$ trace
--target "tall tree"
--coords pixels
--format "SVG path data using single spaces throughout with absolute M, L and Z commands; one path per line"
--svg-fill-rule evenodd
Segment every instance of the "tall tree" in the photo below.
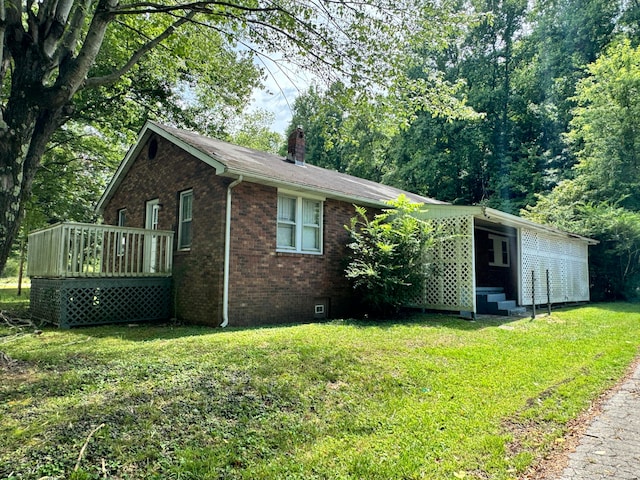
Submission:
M 247 113 L 241 116 L 232 127 L 229 133 L 229 139 L 232 143 L 259 150 L 272 153 L 277 154 L 284 141 L 282 135 L 271 130 L 271 124 L 274 119 L 274 114 L 266 111 L 258 109 Z
M 566 147 L 563 135 L 568 131 L 573 109 L 576 84 L 584 77 L 586 66 L 594 61 L 607 45 L 613 40 L 624 2 L 607 0 L 537 0 L 531 14 L 531 33 L 524 40 L 523 48 L 527 53 L 528 60 L 519 72 L 521 80 L 520 84 L 527 100 L 525 116 L 535 135 L 536 146 L 539 150 L 550 186 L 567 177 L 576 159 Z
M 591 200 L 608 201 L 633 211 L 640 211 L 640 96 L 640 47 L 633 48 L 627 39 L 613 45 L 595 62 L 587 70 L 590 75 L 577 84 L 576 105 L 568 138 L 580 162 L 576 166 L 576 181 L 583 185 L 584 192 Z
M 0 180 L 0 271 L 4 264 L 15 236 L 42 157 L 53 134 L 75 115 L 77 98 L 93 97 L 88 103 L 99 109 L 111 95 L 126 92 L 132 81 L 131 72 L 139 71 L 143 85 L 147 68 L 139 68 L 151 58 L 170 58 L 181 68 L 169 70 L 180 74 L 185 81 L 198 66 L 198 62 L 210 63 L 243 50 L 259 55 L 281 52 L 285 59 L 326 76 L 335 71 L 362 82 L 395 75 L 394 63 L 400 55 L 396 46 L 403 44 L 401 35 L 412 29 L 413 14 L 422 7 L 409 0 L 402 1 L 380 0 L 366 3 L 345 1 L 288 1 L 274 2 L 267 0 L 138 2 L 129 0 L 0 0 Z M 203 36 L 216 35 L 221 47 L 213 51 L 194 51 L 187 46 L 167 48 L 164 43 L 189 36 L 173 35 L 188 27 Z M 234 81 L 234 77 L 223 75 L 219 78 L 191 79 L 196 85 L 193 91 L 203 100 L 214 98 L 202 94 L 211 91 L 211 86 Z M 162 63 L 153 61 L 152 76 L 162 76 Z
M 415 45 L 416 53 L 424 58 L 425 64 L 432 64 L 452 83 L 459 81 L 465 82 L 461 91 L 466 97 L 468 105 L 483 116 L 451 123 L 448 119 L 434 117 L 427 112 L 418 115 L 410 128 L 397 139 L 398 147 L 394 149 L 396 176 L 407 188 L 431 195 L 437 194 L 443 200 L 466 203 L 490 202 L 497 207 L 512 210 L 521 204 L 522 196 L 513 173 L 518 165 L 519 143 L 514 138 L 518 131 L 513 126 L 515 96 L 513 82 L 513 75 L 520 62 L 518 43 L 523 34 L 528 2 L 521 0 L 476 0 L 458 2 L 458 11 L 473 12 L 472 19 L 460 32 L 453 32 L 445 49 L 438 49 L 427 43 Z M 414 75 L 425 75 L 420 71 L 413 69 Z
M 528 217 L 598 239 L 601 243 L 593 250 L 592 280 L 597 286 L 596 291 L 607 298 L 623 298 L 638 297 L 640 289 L 640 99 L 637 94 L 640 89 L 640 47 L 634 48 L 627 39 L 614 44 L 587 69 L 588 76 L 579 82 L 576 89 L 576 106 L 569 133 L 570 147 L 578 159 L 573 171 L 573 178 L 563 181 L 550 193 L 540 197 L 537 204 L 524 212 Z
M 426 114 L 418 115 L 409 129 L 394 142 L 396 179 L 408 188 L 454 202 L 483 203 L 514 213 L 524 206 L 535 203 L 535 194 L 548 190 L 566 175 L 575 160 L 564 140 L 570 118 L 576 82 L 584 76 L 584 69 L 613 38 L 622 2 L 599 0 L 542 0 L 531 2 L 516 0 L 461 0 L 458 5 L 459 10 L 475 12 L 475 22 L 470 22 L 460 35 L 448 38 L 448 48 L 437 50 L 428 45 L 418 45 L 417 52 L 434 65 L 451 81 L 463 80 L 468 104 L 483 115 L 482 119 L 449 122 Z

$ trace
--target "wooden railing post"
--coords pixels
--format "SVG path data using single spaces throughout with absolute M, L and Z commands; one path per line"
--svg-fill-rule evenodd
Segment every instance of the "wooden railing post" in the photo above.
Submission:
M 29 238 L 29 275 L 36 277 L 107 277 L 166 276 L 171 275 L 173 248 L 173 232 L 159 230 L 149 231 L 145 229 L 72 223 L 64 223 L 30 233 Z M 157 243 L 154 272 L 144 272 L 145 256 L 151 253 L 145 250 L 143 245 L 147 234 L 154 235 Z

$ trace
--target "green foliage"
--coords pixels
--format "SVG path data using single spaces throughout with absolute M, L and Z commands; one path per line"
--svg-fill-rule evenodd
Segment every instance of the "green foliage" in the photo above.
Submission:
M 573 420 L 623 375 L 640 347 L 640 308 L 627 304 L 603 304 L 554 312 L 545 318 L 470 322 L 446 315 L 421 315 L 402 321 L 336 321 L 317 324 L 224 331 L 198 327 L 124 325 L 67 330 L 45 329 L 41 335 L 26 333 L 17 337 L 0 325 L 1 348 L 15 363 L 11 369 L 0 371 L 0 477 L 34 479 L 45 477 L 70 478 L 90 432 L 103 423 L 87 443 L 76 478 L 179 479 L 370 479 L 374 480 L 480 478 L 503 480 L 518 478 L 545 457 Z
M 0 272 L 0 278 L 9 277 L 17 277 L 19 270 L 19 259 L 16 257 L 10 257 L 7 262 L 2 272 Z
M 429 273 L 426 264 L 428 254 L 435 244 L 436 234 L 434 227 L 430 222 L 417 218 L 417 213 L 421 211 L 422 204 L 413 204 L 406 197 L 402 196 L 388 203 L 390 207 L 371 217 L 364 207 L 356 206 L 356 215 L 346 227 L 352 237 L 348 247 L 350 251 L 346 273 L 362 303 L 362 308 L 376 315 L 388 315 L 394 313 L 399 307 L 408 305 L 416 295 L 420 295 Z
M 633 48 L 627 39 L 611 46 L 595 63 L 588 67 L 589 76 L 578 84 L 576 96 L 577 104 L 568 137 L 579 160 L 576 170 L 577 182 L 587 191 L 592 200 L 612 202 L 635 211 L 640 211 L 640 98 L 637 93 L 640 89 L 640 48 Z
M 640 100 L 636 94 L 640 86 L 640 49 L 632 47 L 629 41 L 623 40 L 613 46 L 588 68 L 589 76 L 578 83 L 576 90 L 576 106 L 568 138 L 578 161 L 572 173 L 574 177 L 561 183 L 550 193 L 540 197 L 537 204 L 523 212 L 531 219 L 554 225 L 598 240 L 600 244 L 591 248 L 590 261 L 593 299 L 637 299 L 640 295 L 640 146 L 637 133 L 640 129 Z
M 576 161 L 574 150 L 568 149 L 564 136 L 569 128 L 577 82 L 586 75 L 585 69 L 613 39 L 618 29 L 632 20 L 623 20 L 620 13 L 638 9 L 629 2 L 597 0 L 547 0 L 538 2 L 462 0 L 448 3 L 448 18 L 443 22 L 443 12 L 424 11 L 422 28 L 413 32 L 404 64 L 405 74 L 413 83 L 395 83 L 379 95 L 354 102 L 355 95 L 340 95 L 333 87 L 325 92 L 310 92 L 300 104 L 296 103 L 293 125 L 302 124 L 321 139 L 311 146 L 310 162 L 398 186 L 418 193 L 454 203 L 487 205 L 512 213 L 535 202 L 536 193 L 546 192 L 571 174 L 570 168 Z M 437 108 L 411 108 L 416 99 L 428 104 L 429 91 L 420 92 L 420 84 L 432 82 L 447 85 L 447 98 L 456 98 L 457 109 L 448 109 L 441 101 Z M 430 22 L 443 24 L 440 39 L 433 38 Z M 478 113 L 472 116 L 460 106 Z M 395 130 L 384 125 L 395 125 Z
M 365 92 L 358 93 L 341 82 L 335 82 L 324 92 L 314 86 L 297 98 L 294 107 L 294 113 L 289 130 L 299 125 L 305 129 L 307 160 L 310 164 L 377 181 L 383 181 L 389 170 L 387 152 L 402 120 L 402 114 L 393 111 L 397 104 L 382 95 L 369 95 Z
M 264 110 L 257 110 L 246 114 L 241 117 L 230 131 L 229 139 L 232 143 L 262 151 L 277 154 L 280 147 L 283 143 L 284 139 L 280 134 L 270 130 L 270 125 L 274 118 L 273 114 Z

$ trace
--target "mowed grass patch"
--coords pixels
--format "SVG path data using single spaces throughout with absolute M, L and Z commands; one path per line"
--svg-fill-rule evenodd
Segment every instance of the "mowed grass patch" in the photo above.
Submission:
M 17 285 L 12 283 L 7 284 L 0 281 L 0 310 L 15 314 L 23 314 L 28 310 L 30 290 L 29 286 L 23 285 L 19 296 Z
M 39 335 L 25 335 L 0 345 L 0 349 L 19 362 L 14 369 L 0 372 L 0 478 L 159 478 L 194 479 L 219 478 L 346 478 L 516 479 L 564 433 L 566 424 L 623 375 L 640 347 L 640 305 L 604 304 L 563 310 L 538 319 L 467 321 L 444 315 L 419 315 L 401 322 L 334 321 L 328 323 L 268 328 L 216 330 L 196 327 L 114 326 L 63 331 L 50 329 Z M 86 447 L 75 470 L 84 443 Z

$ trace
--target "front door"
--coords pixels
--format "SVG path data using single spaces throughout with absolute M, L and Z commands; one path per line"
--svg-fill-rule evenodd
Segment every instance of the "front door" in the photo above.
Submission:
M 145 238 L 144 273 L 156 273 L 158 266 L 158 236 L 154 234 L 145 234 Z M 148 230 L 157 230 L 159 222 L 159 213 L 160 209 L 159 198 L 146 202 L 146 209 L 145 228 Z

